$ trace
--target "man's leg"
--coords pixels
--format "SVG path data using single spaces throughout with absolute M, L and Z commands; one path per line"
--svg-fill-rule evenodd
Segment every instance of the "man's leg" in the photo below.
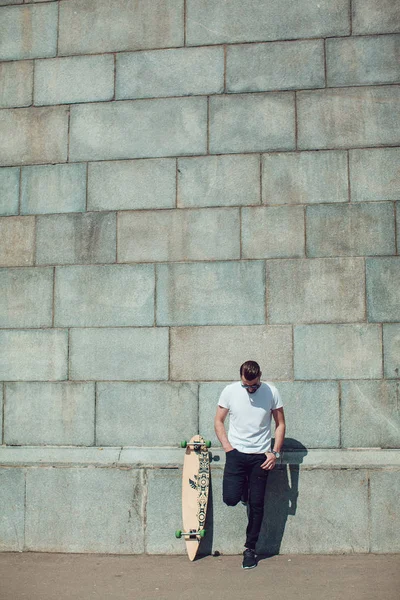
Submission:
M 246 473 L 244 460 L 245 456 L 235 449 L 226 454 L 226 460 L 223 478 L 223 502 L 229 506 L 234 506 L 238 504 L 241 498 L 246 478 Z
M 252 455 L 252 468 L 249 477 L 249 515 L 246 533 L 246 541 L 245 546 L 250 549 L 255 550 L 261 527 L 263 517 L 265 492 L 269 471 L 262 469 L 260 465 L 265 461 L 265 455 Z

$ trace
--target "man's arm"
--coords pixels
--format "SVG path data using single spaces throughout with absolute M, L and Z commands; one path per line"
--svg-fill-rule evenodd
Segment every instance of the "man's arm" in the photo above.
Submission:
M 229 410 L 218 405 L 214 423 L 215 431 L 218 438 L 225 452 L 229 452 L 234 449 L 229 442 L 226 432 L 224 422 L 229 412 Z
M 275 437 L 274 446 L 273 450 L 276 452 L 280 452 L 284 442 L 285 434 L 285 428 L 286 430 L 284 412 L 283 408 L 279 408 L 272 411 L 276 427 L 275 432 Z

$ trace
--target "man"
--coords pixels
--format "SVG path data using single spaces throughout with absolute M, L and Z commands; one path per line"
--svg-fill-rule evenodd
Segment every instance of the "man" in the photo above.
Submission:
M 226 461 L 223 479 L 223 501 L 229 506 L 236 506 L 242 498 L 248 505 L 248 525 L 246 531 L 245 550 L 243 554 L 243 568 L 248 569 L 257 566 L 255 551 L 263 517 L 265 489 L 269 472 L 274 468 L 283 444 L 285 433 L 285 421 L 282 402 L 277 389 L 271 383 L 261 382 L 261 367 L 254 361 L 246 361 L 240 368 L 241 381 L 233 383 L 224 388 L 219 399 L 215 422 L 216 434 L 226 454 Z M 271 423 L 273 415 L 276 426 L 274 447 L 271 452 Z M 230 417 L 229 432 L 227 436 L 224 423 L 229 412 Z

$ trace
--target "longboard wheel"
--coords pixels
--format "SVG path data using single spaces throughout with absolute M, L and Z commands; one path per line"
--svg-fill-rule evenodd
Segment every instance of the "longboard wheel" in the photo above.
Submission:
M 202 538 L 204 538 L 206 534 L 206 530 L 204 529 L 203 529 L 199 531 L 199 536 Z
M 181 448 L 186 448 L 187 446 L 187 441 L 181 441 L 180 444 Z
M 206 440 L 205 442 L 205 446 L 208 448 L 212 447 L 211 446 L 211 442 L 210 440 Z
M 182 531 L 180 530 L 176 530 L 175 533 L 175 537 L 179 539 L 182 537 Z

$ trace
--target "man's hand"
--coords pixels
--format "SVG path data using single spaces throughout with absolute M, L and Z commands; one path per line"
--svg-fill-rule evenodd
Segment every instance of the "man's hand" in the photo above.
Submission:
M 274 454 L 272 452 L 268 452 L 267 454 L 266 452 L 266 461 L 261 464 L 261 468 L 265 470 L 272 470 L 275 466 L 276 462 L 276 458 Z

